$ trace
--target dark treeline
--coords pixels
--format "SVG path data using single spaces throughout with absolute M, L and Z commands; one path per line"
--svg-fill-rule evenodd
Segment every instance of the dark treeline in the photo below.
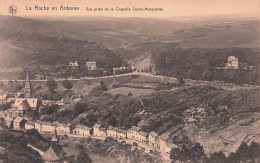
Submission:
M 197 48 L 185 49 L 181 48 L 176 45 L 174 46 L 172 45 L 167 47 L 156 50 L 158 51 L 153 51 L 152 56 L 153 61 L 157 70 L 157 73 L 162 75 L 199 80 L 206 80 L 211 81 L 218 80 L 238 84 L 258 84 L 259 74 L 258 76 L 259 59 L 258 55 L 259 53 L 259 49 L 247 48 L 211 48 L 205 49 Z M 217 67 L 225 67 L 225 63 L 227 63 L 227 58 L 230 56 L 237 56 L 239 63 L 239 69 L 217 69 Z
M 249 145 L 243 142 L 236 151 L 235 153 L 231 153 L 227 156 L 221 151 L 211 154 L 210 157 L 206 157 L 203 147 L 198 143 L 197 143 L 193 145 L 189 144 L 190 145 L 183 145 L 181 149 L 177 148 L 172 150 L 170 154 L 170 158 L 172 159 L 172 163 L 179 162 L 202 162 L 219 163 L 227 163 L 248 162 L 259 162 L 260 160 L 260 145 L 257 143 L 253 142 Z

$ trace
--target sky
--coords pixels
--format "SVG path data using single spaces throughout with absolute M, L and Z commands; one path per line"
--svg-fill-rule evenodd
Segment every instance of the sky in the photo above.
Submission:
M 254 16 L 255 17 L 260 15 L 260 0 L 0 0 L 0 15 L 11 15 L 9 12 L 9 6 L 14 5 L 17 7 L 17 13 L 14 14 L 17 16 L 99 16 L 122 17 L 168 17 L 185 16 L 189 17 L 196 16 L 228 15 Z M 164 11 L 133 11 L 133 7 L 136 8 L 162 8 Z M 75 7 L 79 7 L 79 11 L 65 11 L 60 10 L 59 11 L 61 5 Z M 39 10 L 35 10 L 35 5 L 49 7 L 49 11 Z M 119 8 L 130 8 L 131 11 L 116 11 L 117 6 Z M 102 8 L 103 11 L 95 11 L 94 13 L 94 8 Z M 86 11 L 86 7 L 92 8 L 92 11 Z M 52 7 L 57 7 L 58 10 L 52 10 Z M 104 8 L 110 9 L 104 12 Z M 30 6 L 33 10 L 28 10 Z M 112 7 L 114 11 L 110 10 Z

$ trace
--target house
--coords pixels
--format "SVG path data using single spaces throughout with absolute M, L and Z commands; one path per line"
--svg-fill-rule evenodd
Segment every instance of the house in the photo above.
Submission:
M 237 58 L 234 56 L 229 56 L 228 59 L 228 63 L 226 63 L 226 68 L 233 69 L 238 69 L 238 58 Z
M 117 138 L 117 132 L 118 128 L 110 126 L 107 128 L 107 136 L 114 138 Z
M 42 124 L 43 122 L 38 120 L 36 121 L 35 122 L 35 129 L 39 132 L 43 131 L 42 130 Z
M 62 101 L 59 102 L 66 104 L 68 104 L 72 102 L 72 100 L 68 97 L 66 97 L 60 100 Z
M 96 63 L 95 61 L 89 61 L 91 62 L 86 62 L 86 66 L 88 70 L 95 70 L 97 68 Z
M 38 106 L 38 98 L 16 98 L 14 103 L 14 107 L 17 108 L 18 108 L 18 105 L 19 107 L 21 103 L 25 100 L 27 100 L 28 103 L 30 108 L 32 109 L 36 109 Z
M 112 137 L 114 137 L 114 133 L 113 128 L 112 126 L 108 126 L 107 131 L 107 136 Z
M 25 130 L 34 129 L 35 129 L 35 122 L 31 121 L 27 121 L 25 124 Z
M 55 130 L 55 126 L 48 122 L 42 122 L 41 128 L 41 132 L 51 133 Z
M 52 125 L 52 127 L 53 125 L 55 129 L 56 127 L 56 132 L 60 133 L 61 130 L 60 130 L 62 127 L 64 125 L 56 121 L 55 121 L 51 123 Z
M 86 136 L 84 135 L 89 136 L 92 134 L 92 128 L 87 127 L 82 125 L 76 125 L 75 128 L 72 133 L 76 135 L 81 135 Z
M 139 130 L 137 140 L 143 143 L 146 142 L 148 134 L 146 132 L 140 131 Z
M 122 139 L 126 139 L 127 137 L 127 131 L 122 129 L 117 129 L 117 138 Z
M 13 121 L 14 119 L 12 117 L 6 116 L 4 119 L 7 127 L 9 128 L 13 128 Z
M 20 116 L 24 116 L 25 114 L 30 108 L 28 101 L 25 99 L 26 100 L 22 100 L 21 103 L 18 104 L 17 109 L 17 115 Z
M 165 153 L 170 154 L 171 150 L 177 148 L 179 148 L 177 145 L 173 144 L 171 139 L 168 139 L 166 143 Z
M 148 142 L 150 146 L 156 147 L 156 139 L 158 135 L 158 134 L 153 131 L 151 131 L 148 136 Z
M 101 125 L 99 124 L 95 124 L 93 127 L 93 135 L 96 136 L 101 136 L 101 132 L 100 131 Z
M 101 127 L 100 130 L 100 136 L 102 137 L 106 137 L 107 135 L 107 130 L 105 128 Z
M 56 128 L 58 133 L 64 133 L 68 134 L 72 133 L 73 129 L 73 125 L 72 125 L 69 123 L 66 125 L 61 124 Z
M 71 61 L 70 63 L 69 61 L 69 67 L 74 68 L 78 68 L 79 66 L 78 62 L 76 60 L 75 62 Z
M 13 122 L 13 129 L 18 130 L 24 129 L 25 127 L 26 120 L 25 119 L 21 117 L 18 117 L 14 119 Z
M 127 136 L 129 139 L 138 140 L 138 133 L 141 129 L 141 128 L 134 126 L 133 127 L 127 130 Z
M 0 95 L 0 104 L 4 104 L 7 103 L 7 94 L 4 94 Z
M 170 139 L 168 134 L 165 133 L 159 136 L 159 149 L 164 152 L 165 152 L 168 150 L 167 147 L 168 149 L 167 144 L 167 140 Z

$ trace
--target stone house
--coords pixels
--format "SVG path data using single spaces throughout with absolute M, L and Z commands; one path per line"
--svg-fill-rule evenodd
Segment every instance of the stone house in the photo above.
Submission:
M 34 110 L 34 109 L 38 108 L 38 98 L 16 98 L 14 103 L 14 107 L 17 108 L 18 108 L 19 105 L 25 100 L 27 100 L 28 103 L 30 108 Z
M 38 120 L 36 121 L 35 122 L 35 129 L 39 132 L 41 132 L 42 128 L 42 124 L 43 122 Z
M 168 154 L 170 154 L 171 150 L 177 148 L 179 148 L 177 145 L 173 144 L 171 139 L 168 139 L 166 143 L 166 147 L 164 152 Z
M 26 115 L 26 113 L 30 108 L 28 101 L 26 99 L 22 101 L 20 101 L 22 102 L 18 104 L 17 109 L 17 116 L 24 116 L 25 113 Z
M 4 104 L 7 103 L 7 94 L 4 94 L 0 95 L 0 104 Z
M 127 137 L 127 131 L 122 129 L 117 129 L 117 138 L 122 139 L 126 139 Z
M 226 63 L 226 68 L 234 69 L 238 69 L 238 58 L 237 58 L 234 56 L 229 56 L 228 59 L 228 63 Z
M 76 125 L 73 131 L 71 132 L 75 135 L 81 135 L 86 136 L 84 135 L 89 136 L 92 134 L 92 128 L 87 127 L 82 125 Z
M 95 124 L 93 127 L 93 135 L 96 136 L 101 136 L 101 130 L 100 132 L 101 125 L 99 124 Z
M 137 140 L 143 143 L 146 142 L 148 134 L 146 132 L 140 131 L 139 130 Z
M 170 135 L 165 133 L 159 136 L 159 149 L 163 152 L 167 152 L 168 150 L 167 144 L 167 140 L 170 139 L 169 136 Z
M 13 129 L 18 130 L 24 129 L 25 127 L 26 120 L 25 119 L 21 117 L 18 117 L 14 119 L 13 122 Z
M 96 63 L 95 61 L 88 61 L 90 62 L 86 62 L 86 66 L 88 70 L 95 70 L 97 68 Z
M 138 140 L 138 134 L 139 136 L 138 132 L 142 129 L 141 128 L 134 126 L 133 127 L 127 130 L 127 136 L 129 139 Z
M 27 121 L 25 124 L 25 130 L 34 129 L 35 129 L 35 122 L 31 121 Z
M 52 126 L 52 123 L 46 122 L 42 122 L 41 128 L 41 132 L 52 133 L 55 129 L 56 128 L 53 124 Z
M 102 137 L 106 137 L 107 135 L 107 130 L 105 128 L 101 127 L 100 130 L 100 136 Z
M 68 66 L 72 68 L 78 68 L 79 66 L 78 62 L 76 60 L 75 62 L 71 61 L 71 63 L 70 61 Z
M 107 131 L 107 136 L 111 137 L 115 137 L 114 136 L 113 126 L 108 126 Z M 116 135 L 115 136 L 116 138 Z
M 156 139 L 158 135 L 158 134 L 153 131 L 151 131 L 148 136 L 148 142 L 150 146 L 156 147 Z
M 73 129 L 73 124 L 72 126 L 69 122 L 67 125 L 60 124 L 56 129 L 58 133 L 64 133 L 68 134 L 72 133 Z

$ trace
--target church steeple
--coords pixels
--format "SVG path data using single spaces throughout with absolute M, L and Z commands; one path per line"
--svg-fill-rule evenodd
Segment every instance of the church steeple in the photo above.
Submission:
M 27 98 L 31 96 L 31 84 L 30 79 L 29 70 L 27 70 L 27 75 L 25 85 L 24 94 L 25 92 L 25 97 L 27 97 Z
M 55 144 L 58 145 L 59 143 L 58 136 L 57 135 L 57 131 L 55 127 L 51 141 L 51 144 Z

